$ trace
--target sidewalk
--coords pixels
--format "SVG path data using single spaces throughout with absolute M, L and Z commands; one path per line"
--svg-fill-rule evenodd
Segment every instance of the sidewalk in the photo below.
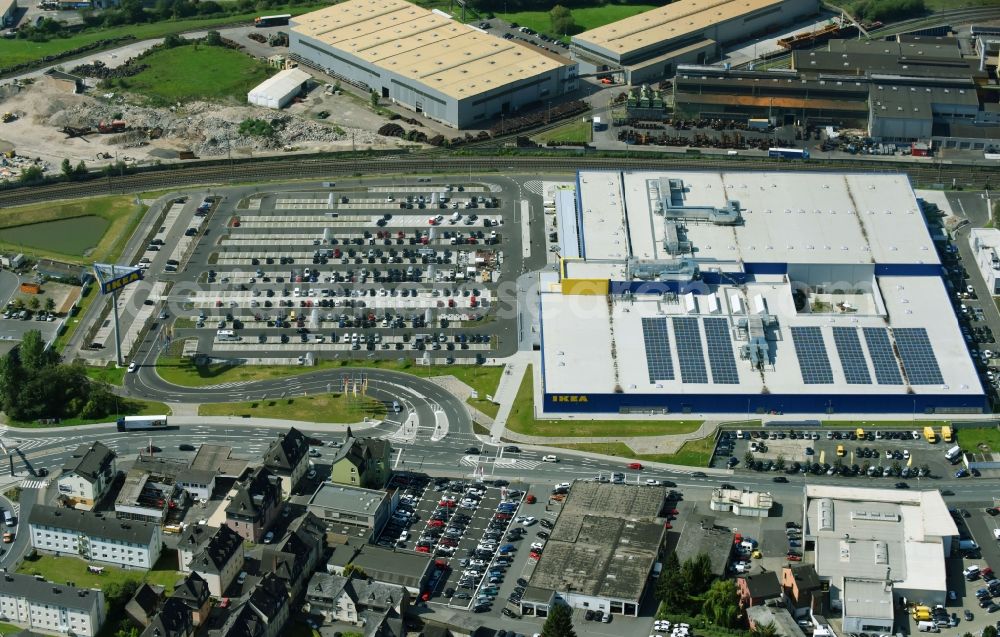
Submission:
M 500 438 L 506 434 L 511 435 L 506 430 L 506 424 L 525 373 L 532 361 L 531 352 L 518 353 L 508 359 L 493 401 L 500 405 L 497 417 L 493 421 L 490 430 L 491 439 L 495 442 L 499 442 Z

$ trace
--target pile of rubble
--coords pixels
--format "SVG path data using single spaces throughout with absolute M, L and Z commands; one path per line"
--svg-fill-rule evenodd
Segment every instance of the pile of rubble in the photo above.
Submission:
M 202 102 L 166 109 L 148 108 L 110 100 L 88 100 L 60 106 L 43 115 L 49 125 L 57 128 L 93 126 L 97 122 L 121 119 L 126 121 L 131 132 L 156 130 L 157 137 L 190 150 L 202 157 L 226 155 L 227 150 L 247 149 L 251 151 L 266 152 L 304 145 L 342 142 L 348 140 L 360 148 L 370 145 L 392 144 L 392 140 L 367 130 L 339 127 L 293 117 L 270 110 L 247 106 L 224 106 Z M 271 122 L 277 134 L 270 137 L 242 136 L 238 132 L 240 123 L 251 117 Z M 125 133 L 114 137 L 111 141 L 125 148 L 143 146 L 149 143 L 150 135 Z

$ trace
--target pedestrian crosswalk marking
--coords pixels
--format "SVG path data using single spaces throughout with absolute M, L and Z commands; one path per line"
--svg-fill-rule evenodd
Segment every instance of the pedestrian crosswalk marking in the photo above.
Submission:
M 42 489 L 49 485 L 49 481 L 46 479 L 26 479 L 21 482 L 21 488 L 26 489 Z

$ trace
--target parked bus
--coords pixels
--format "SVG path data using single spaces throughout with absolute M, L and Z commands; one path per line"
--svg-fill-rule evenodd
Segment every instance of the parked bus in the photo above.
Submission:
M 255 27 L 259 28 L 288 25 L 291 15 L 289 14 L 278 14 L 280 15 L 262 16 L 255 18 L 254 23 Z
M 774 158 L 799 159 L 809 159 L 809 153 L 806 149 L 784 148 L 779 148 L 775 147 L 768 150 L 768 156 Z
M 238 341 L 242 340 L 241 337 L 236 334 L 234 330 L 222 329 L 224 330 L 218 330 L 216 336 L 217 340 L 222 341 Z
M 117 422 L 118 431 L 143 431 L 163 429 L 168 429 L 168 421 L 166 415 L 155 415 L 153 416 L 130 416 L 119 418 Z
M 948 425 L 943 425 L 941 428 L 941 437 L 944 442 L 948 443 L 952 442 L 953 436 L 951 427 Z

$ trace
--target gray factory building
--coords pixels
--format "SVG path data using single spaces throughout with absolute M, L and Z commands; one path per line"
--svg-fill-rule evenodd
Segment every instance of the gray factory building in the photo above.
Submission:
M 633 85 L 655 81 L 673 75 L 678 64 L 702 64 L 713 61 L 720 53 L 720 48 L 727 43 L 743 40 L 817 12 L 819 8 L 818 0 L 678 0 L 672 3 L 572 36 L 570 49 L 579 61 L 583 72 L 618 70 L 623 71 L 625 83 Z
M 577 88 L 577 63 L 551 52 L 514 40 L 505 40 L 454 20 L 443 12 L 421 8 L 404 0 L 349 0 L 291 19 L 290 54 L 293 59 L 404 106 L 433 119 L 458 128 L 485 127 L 490 120 L 502 114 L 511 114 L 531 105 L 542 105 Z

